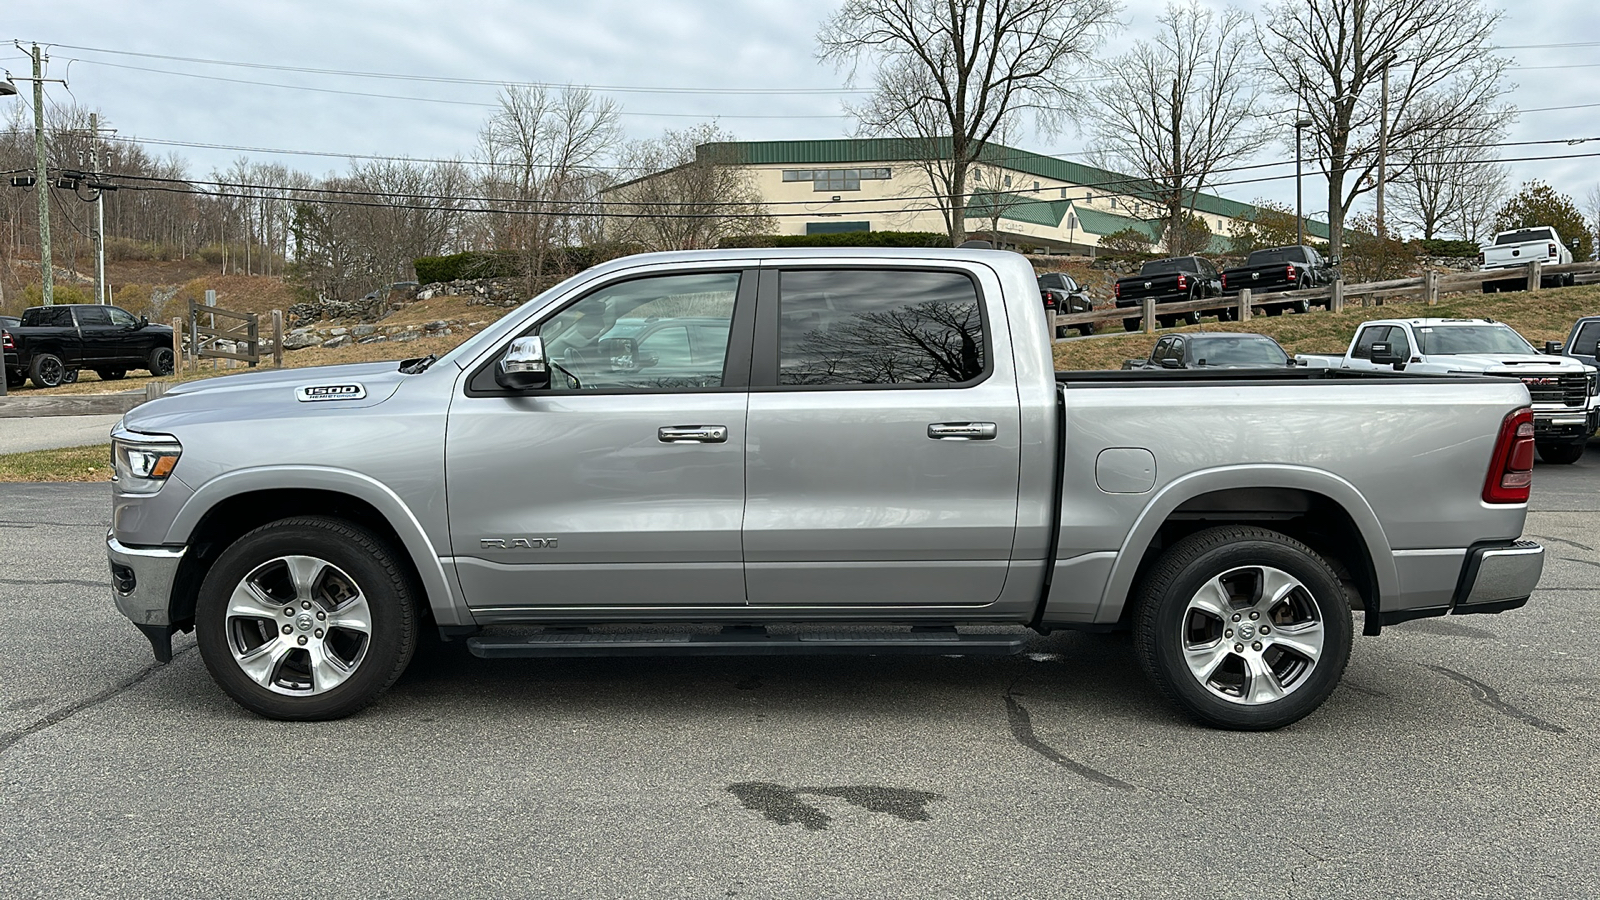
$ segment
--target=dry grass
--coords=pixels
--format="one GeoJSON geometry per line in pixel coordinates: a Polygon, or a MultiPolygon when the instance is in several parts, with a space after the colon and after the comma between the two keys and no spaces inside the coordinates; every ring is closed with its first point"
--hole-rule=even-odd
{"type": "Polygon", "coordinates": [[[377,323],[385,326],[396,325],[422,325],[436,321],[455,321],[490,324],[512,310],[508,308],[468,304],[467,298],[458,296],[439,296],[424,300],[416,301],[381,319],[377,323]]]}
{"type": "MultiPolygon", "coordinates": [[[[1505,322],[1538,347],[1546,340],[1565,340],[1577,317],[1600,313],[1600,285],[1554,290],[1500,294],[1459,294],[1443,297],[1437,306],[1390,301],[1381,307],[1348,307],[1338,314],[1318,310],[1306,315],[1257,316],[1245,323],[1220,323],[1210,320],[1175,331],[1206,331],[1255,332],[1275,338],[1290,353],[1343,354],[1360,323],[1371,319],[1423,317],[1463,318],[1486,317],[1505,322]]],[[[1136,333],[1055,344],[1054,352],[1057,369],[1118,369],[1126,358],[1145,358],[1163,330],[1154,335],[1136,333]]],[[[1111,328],[1120,328],[1120,323],[1113,321],[1111,328]]]]}
{"type": "Polygon", "coordinates": [[[112,474],[109,444],[66,448],[0,455],[0,482],[108,482],[112,474]]]}

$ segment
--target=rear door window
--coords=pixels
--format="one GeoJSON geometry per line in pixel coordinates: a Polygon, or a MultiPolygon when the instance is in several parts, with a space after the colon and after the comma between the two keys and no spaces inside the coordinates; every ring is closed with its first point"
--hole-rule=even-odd
{"type": "Polygon", "coordinates": [[[782,270],[779,281],[779,350],[778,385],[825,386],[963,384],[977,381],[986,371],[987,358],[982,307],[974,280],[961,272],[894,269],[782,270]]]}
{"type": "Polygon", "coordinates": [[[110,317],[104,307],[84,307],[77,310],[77,319],[80,327],[108,328],[111,324],[110,317]]]}

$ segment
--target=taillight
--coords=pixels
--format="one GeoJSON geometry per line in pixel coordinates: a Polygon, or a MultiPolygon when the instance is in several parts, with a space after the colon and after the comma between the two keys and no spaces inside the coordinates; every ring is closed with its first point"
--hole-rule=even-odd
{"type": "Polygon", "coordinates": [[[1117,299],[1121,297],[1121,287],[1120,283],[1114,285],[1114,295],[1117,299]]]}
{"type": "Polygon", "coordinates": [[[1221,281],[1221,285],[1225,290],[1227,283],[1227,277],[1225,273],[1220,275],[1221,281]]]}
{"type": "Polygon", "coordinates": [[[1288,265],[1286,268],[1286,274],[1287,280],[1292,282],[1297,280],[1297,272],[1293,265],[1288,265]]]}
{"type": "Polygon", "coordinates": [[[1482,492],[1482,498],[1486,503],[1505,504],[1527,503],[1530,494],[1535,445],[1532,409],[1522,408],[1505,417],[1497,438],[1490,466],[1482,492]]]}
{"type": "Polygon", "coordinates": [[[1187,290],[1188,286],[1187,276],[1181,273],[1177,277],[1177,287],[1179,291],[1187,290]]]}
{"type": "Polygon", "coordinates": [[[14,345],[12,337],[8,332],[0,332],[0,347],[7,349],[13,349],[14,345]]]}
{"type": "Polygon", "coordinates": [[[1478,262],[1480,266],[1483,265],[1486,259],[1485,253],[1480,251],[1478,255],[1478,262]]]}
{"type": "Polygon", "coordinates": [[[1551,258],[1555,258],[1558,257],[1558,249],[1556,243],[1550,243],[1548,246],[1548,253],[1551,258]]]}
{"type": "Polygon", "coordinates": [[[1045,307],[1052,309],[1056,307],[1057,303],[1056,295],[1052,292],[1046,291],[1043,295],[1044,303],[1045,307]]]}

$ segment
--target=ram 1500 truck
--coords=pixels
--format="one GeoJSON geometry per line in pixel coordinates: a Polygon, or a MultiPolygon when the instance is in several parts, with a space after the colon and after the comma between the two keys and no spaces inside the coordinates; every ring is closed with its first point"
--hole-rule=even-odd
{"type": "Polygon", "coordinates": [[[1532,425],[1527,387],[1504,379],[1428,379],[1322,370],[1056,373],[1033,270],[1022,256],[996,250],[807,249],[693,251],[625,257],[584,271],[540,295],[439,358],[257,373],[185,384],[129,412],[113,432],[115,475],[108,546],[114,602],[167,660],[174,630],[193,630],[211,676],[239,704],[270,718],[317,719],[346,715],[376,699],[405,669],[421,630],[435,630],[483,657],[642,654],[1017,653],[1032,630],[1132,628],[1138,658],[1165,695],[1197,720],[1226,728],[1271,729],[1306,716],[1332,692],[1350,656],[1353,605],[1365,611],[1365,633],[1414,617],[1506,610],[1526,603],[1542,571],[1543,548],[1521,538],[1531,478],[1532,425]]]}
{"type": "Polygon", "coordinates": [[[1301,354],[1296,358],[1303,366],[1399,372],[1414,375],[1482,375],[1515,378],[1525,383],[1531,395],[1536,446],[1540,457],[1548,463],[1569,464],[1578,461],[1599,424],[1595,399],[1597,388],[1596,369],[1571,358],[1541,353],[1506,324],[1480,319],[1421,319],[1374,320],[1361,324],[1344,356],[1301,354]]]}
{"type": "Polygon", "coordinates": [[[174,363],[172,327],[153,324],[118,307],[92,304],[60,304],[51,306],[31,307],[25,310],[17,327],[9,330],[16,345],[16,355],[7,354],[7,383],[17,383],[25,374],[38,387],[54,387],[74,377],[78,369],[90,368],[106,381],[122,379],[129,369],[147,369],[155,376],[170,374],[174,363]]]}
{"type": "MultiPolygon", "coordinates": [[[[1572,253],[1562,242],[1556,230],[1548,225],[1507,231],[1496,234],[1492,242],[1480,248],[1479,263],[1480,270],[1520,269],[1537,260],[1546,266],[1573,263],[1572,253]]],[[[1526,277],[1483,282],[1483,293],[1524,290],[1526,286],[1526,277]]],[[[1541,276],[1541,287],[1572,286],[1574,275],[1570,274],[1546,274],[1541,276]]]]}
{"type": "Polygon", "coordinates": [[[1267,302],[1254,302],[1261,294],[1312,288],[1332,282],[1336,276],[1330,264],[1311,246],[1297,245],[1256,250],[1250,253],[1243,266],[1226,269],[1221,274],[1223,290],[1229,294],[1237,294],[1244,289],[1252,290],[1253,306],[1261,307],[1269,316],[1279,314],[1286,310],[1303,313],[1309,311],[1310,305],[1306,299],[1278,300],[1267,302]]]}
{"type": "MultiPolygon", "coordinates": [[[[1220,273],[1209,260],[1194,255],[1149,261],[1143,264],[1139,274],[1119,279],[1114,284],[1115,307],[1139,309],[1145,299],[1154,297],[1157,304],[1199,300],[1223,294],[1220,273]]],[[[1202,315],[1212,315],[1225,322],[1232,316],[1232,309],[1223,301],[1215,308],[1158,316],[1158,323],[1163,327],[1171,327],[1179,321],[1196,325],[1202,315]]],[[[1125,331],[1135,331],[1140,327],[1141,318],[1123,319],[1125,331]]]]}
{"type": "Polygon", "coordinates": [[[1122,370],[1213,368],[1253,369],[1273,369],[1297,364],[1276,341],[1264,335],[1248,333],[1208,332],[1191,332],[1165,336],[1156,341],[1148,358],[1125,360],[1122,370]]]}

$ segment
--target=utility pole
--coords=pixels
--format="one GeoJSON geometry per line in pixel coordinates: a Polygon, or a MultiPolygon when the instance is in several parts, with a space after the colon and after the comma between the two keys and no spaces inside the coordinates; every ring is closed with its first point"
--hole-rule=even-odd
{"type": "MultiPolygon", "coordinates": [[[[96,304],[107,304],[105,269],[103,201],[103,191],[97,189],[95,201],[96,209],[96,223],[94,231],[94,244],[96,256],[95,281],[96,304]]],[[[99,132],[97,113],[90,113],[91,146],[90,151],[92,181],[100,181],[99,164],[99,132]]]]}
{"type": "Polygon", "coordinates": [[[40,237],[40,250],[42,289],[42,301],[44,305],[53,305],[53,266],[51,256],[51,240],[49,222],[49,183],[47,178],[44,124],[43,66],[41,49],[35,43],[32,47],[33,89],[35,129],[35,190],[37,194],[40,237]]]}
{"type": "Polygon", "coordinates": [[[1387,141],[1387,118],[1389,91],[1389,72],[1393,59],[1392,55],[1384,60],[1380,96],[1380,122],[1376,190],[1376,227],[1380,241],[1386,240],[1384,195],[1387,141]]]}

